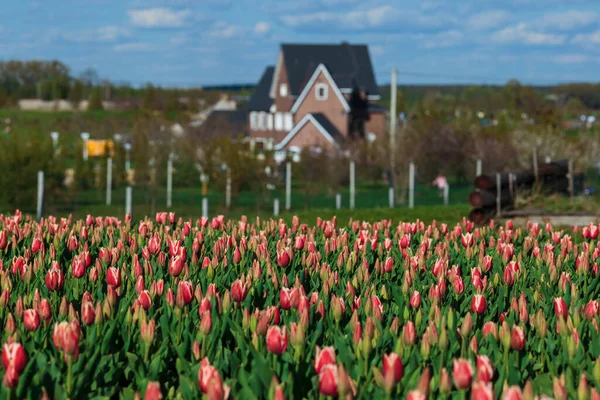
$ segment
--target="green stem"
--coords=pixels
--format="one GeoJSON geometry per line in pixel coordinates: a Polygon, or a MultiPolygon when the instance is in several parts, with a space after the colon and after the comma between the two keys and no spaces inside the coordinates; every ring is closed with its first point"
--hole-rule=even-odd
{"type": "Polygon", "coordinates": [[[67,393],[69,397],[71,397],[72,383],[72,361],[71,356],[68,356],[67,367],[68,367],[67,376],[67,384],[66,382],[67,388],[67,393]]]}
{"type": "Polygon", "coordinates": [[[508,377],[509,371],[509,365],[508,361],[509,357],[508,349],[509,348],[505,347],[504,352],[504,358],[505,372],[506,374],[505,379],[509,378],[508,377]]]}
{"type": "Polygon", "coordinates": [[[6,399],[9,400],[11,399],[11,389],[9,388],[7,388],[6,393],[6,399]]]}

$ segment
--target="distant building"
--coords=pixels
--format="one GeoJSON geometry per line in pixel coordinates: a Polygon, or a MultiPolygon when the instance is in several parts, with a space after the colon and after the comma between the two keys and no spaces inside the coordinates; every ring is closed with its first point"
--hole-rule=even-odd
{"type": "Polygon", "coordinates": [[[352,138],[383,137],[385,129],[385,109],[376,103],[380,98],[367,45],[349,44],[345,42],[339,44],[282,44],[276,66],[267,66],[246,107],[249,138],[259,142],[267,142],[278,150],[297,150],[304,147],[334,147],[352,138]]]}

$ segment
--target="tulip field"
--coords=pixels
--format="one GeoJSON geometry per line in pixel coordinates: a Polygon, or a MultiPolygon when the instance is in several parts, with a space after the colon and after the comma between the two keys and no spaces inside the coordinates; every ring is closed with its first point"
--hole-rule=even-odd
{"type": "Polygon", "coordinates": [[[520,399],[599,399],[600,380],[599,283],[600,240],[598,226],[562,229],[534,224],[521,228],[506,224],[477,227],[465,220],[454,226],[385,220],[374,222],[323,220],[290,222],[254,219],[228,220],[223,217],[183,220],[168,212],[141,221],[91,216],[81,220],[48,217],[38,222],[19,213],[0,216],[0,320],[3,331],[1,397],[17,399],[115,398],[128,399],[314,399],[323,398],[390,399],[395,398],[520,399]]]}

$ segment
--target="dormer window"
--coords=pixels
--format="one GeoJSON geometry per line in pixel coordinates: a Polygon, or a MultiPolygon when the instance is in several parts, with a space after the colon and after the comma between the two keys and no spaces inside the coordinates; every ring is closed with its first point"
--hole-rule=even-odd
{"type": "Polygon", "coordinates": [[[280,84],[279,89],[280,97],[287,97],[288,93],[288,88],[287,84],[280,84]]]}
{"type": "Polygon", "coordinates": [[[328,96],[328,87],[325,83],[320,83],[316,85],[316,99],[320,101],[322,101],[327,100],[328,96]]]}

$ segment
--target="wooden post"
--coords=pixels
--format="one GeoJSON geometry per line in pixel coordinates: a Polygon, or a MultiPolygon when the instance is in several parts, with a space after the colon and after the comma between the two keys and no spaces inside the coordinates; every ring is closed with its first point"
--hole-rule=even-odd
{"type": "Polygon", "coordinates": [[[112,200],[112,158],[109,157],[107,160],[107,168],[106,175],[107,173],[106,182],[106,205],[110,207],[112,200]]]}
{"type": "Polygon", "coordinates": [[[208,198],[204,197],[202,200],[202,216],[206,218],[208,218],[208,198]]]}
{"type": "Polygon", "coordinates": [[[496,192],[497,190],[496,197],[496,214],[501,217],[501,176],[498,172],[496,175],[496,192]]]}
{"type": "Polygon", "coordinates": [[[275,198],[277,199],[274,199],[273,208],[273,214],[275,217],[279,216],[279,199],[275,198]]]}
{"type": "Polygon", "coordinates": [[[481,159],[477,159],[476,166],[476,177],[478,177],[482,175],[482,161],[481,159]]]}
{"type": "Polygon", "coordinates": [[[444,203],[445,206],[449,205],[449,186],[447,183],[444,187],[443,191],[444,203]]]}
{"type": "Polygon", "coordinates": [[[350,161],[350,196],[349,205],[350,209],[354,209],[355,205],[355,165],[354,161],[350,161]]]}
{"type": "Polygon", "coordinates": [[[569,189],[569,193],[570,197],[574,197],[574,168],[573,161],[571,158],[568,163],[568,173],[569,189]]]}
{"type": "Polygon", "coordinates": [[[37,204],[36,215],[38,222],[42,217],[43,213],[43,209],[44,187],[44,172],[42,171],[38,171],[37,188],[37,204]]]}
{"type": "Polygon", "coordinates": [[[167,208],[171,208],[172,206],[172,184],[173,164],[173,160],[172,153],[170,153],[168,158],[167,167],[167,195],[166,204],[167,208]]]}
{"type": "Polygon", "coordinates": [[[390,208],[394,208],[395,202],[394,195],[395,197],[394,187],[392,186],[391,185],[388,189],[388,198],[389,206],[390,208]]]}
{"type": "Polygon", "coordinates": [[[409,208],[414,208],[414,197],[415,177],[415,167],[413,162],[412,161],[409,165],[409,208]]]}
{"type": "Polygon", "coordinates": [[[285,204],[286,210],[290,211],[291,205],[291,183],[292,165],[290,161],[288,161],[286,165],[286,197],[285,204]]]}
{"type": "Polygon", "coordinates": [[[126,198],[125,213],[131,215],[132,213],[132,188],[131,186],[127,186],[126,189],[126,198]]]}
{"type": "Polygon", "coordinates": [[[342,199],[342,197],[340,193],[337,193],[336,196],[336,209],[341,209],[342,199]]]}

